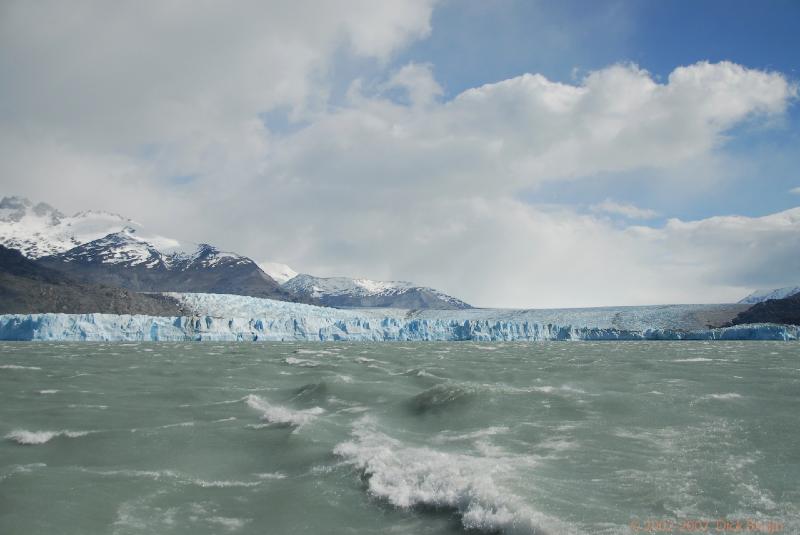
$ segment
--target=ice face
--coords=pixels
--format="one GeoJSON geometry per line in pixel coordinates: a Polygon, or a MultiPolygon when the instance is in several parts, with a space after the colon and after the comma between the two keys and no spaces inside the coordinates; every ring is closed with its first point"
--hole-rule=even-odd
{"type": "Polygon", "coordinates": [[[417,341],[430,340],[445,341],[466,340],[481,341],[600,340],[798,340],[800,327],[770,324],[744,325],[718,329],[685,329],[680,326],[698,305],[593,309],[519,311],[489,310],[431,310],[414,313],[397,309],[338,309],[240,296],[211,294],[171,294],[197,313],[193,316],[173,317],[97,314],[60,314],[0,315],[0,340],[175,341],[198,340],[221,341],[329,341],[417,341]]]}

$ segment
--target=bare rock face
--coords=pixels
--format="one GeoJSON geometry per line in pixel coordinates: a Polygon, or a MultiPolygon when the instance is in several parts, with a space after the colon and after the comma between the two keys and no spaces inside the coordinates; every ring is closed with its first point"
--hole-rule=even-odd
{"type": "Polygon", "coordinates": [[[47,268],[34,261],[24,257],[20,252],[0,245],[0,313],[13,314],[22,314],[52,312],[75,314],[102,313],[115,314],[137,314],[157,316],[180,316],[187,313],[186,308],[173,298],[161,295],[152,295],[140,294],[126,289],[102,285],[80,283],[58,271],[47,268]]]}
{"type": "Polygon", "coordinates": [[[773,323],[791,325],[800,325],[800,292],[799,292],[784,298],[776,299],[769,299],[765,301],[757,303],[745,311],[740,313],[731,321],[731,325],[738,325],[752,323],[773,323]]]}

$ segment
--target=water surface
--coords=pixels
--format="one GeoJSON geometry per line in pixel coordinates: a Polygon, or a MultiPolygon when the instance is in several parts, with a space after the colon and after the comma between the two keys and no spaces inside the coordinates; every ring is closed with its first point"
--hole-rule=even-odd
{"type": "Polygon", "coordinates": [[[800,350],[795,343],[738,342],[462,343],[247,344],[179,343],[2,343],[0,351],[0,533],[119,533],[257,533],[408,534],[480,532],[543,533],[633,533],[655,520],[677,528],[685,520],[773,522],[785,533],[800,533],[800,350]]]}

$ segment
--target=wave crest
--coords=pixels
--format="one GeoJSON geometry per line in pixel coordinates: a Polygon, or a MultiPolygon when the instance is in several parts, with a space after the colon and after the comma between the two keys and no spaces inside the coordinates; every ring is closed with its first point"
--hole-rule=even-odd
{"type": "Polygon", "coordinates": [[[14,441],[22,445],[39,445],[44,444],[57,437],[76,438],[89,435],[93,431],[72,431],[68,430],[50,431],[31,431],[19,429],[9,432],[4,438],[14,441]]]}
{"type": "Polygon", "coordinates": [[[489,532],[546,534],[551,527],[559,533],[570,533],[574,531],[524,504],[522,500],[497,484],[494,478],[513,473],[521,459],[515,457],[504,463],[497,458],[487,458],[463,454],[447,453],[424,447],[411,447],[376,430],[371,419],[365,417],[355,423],[352,434],[355,439],[335,446],[334,453],[362,472],[367,483],[369,493],[401,508],[420,506],[453,509],[459,513],[465,529],[489,532]]]}
{"type": "Polygon", "coordinates": [[[262,398],[256,395],[250,394],[245,399],[247,405],[252,408],[261,412],[263,420],[271,424],[290,426],[298,429],[314,420],[320,415],[326,411],[320,407],[315,407],[303,410],[297,410],[277,405],[272,405],[262,398]]]}

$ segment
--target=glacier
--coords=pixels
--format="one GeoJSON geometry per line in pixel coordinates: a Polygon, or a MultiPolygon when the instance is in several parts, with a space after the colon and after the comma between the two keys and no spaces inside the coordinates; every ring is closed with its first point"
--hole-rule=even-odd
{"type": "Polygon", "coordinates": [[[77,341],[467,341],[631,340],[799,340],[800,326],[756,324],[719,328],[689,328],[698,312],[720,305],[669,305],[653,307],[613,307],[593,309],[529,310],[496,310],[490,309],[410,311],[399,309],[339,309],[234,295],[170,293],[195,313],[191,316],[169,317],[134,315],[42,313],[0,315],[0,340],[77,341]]]}

